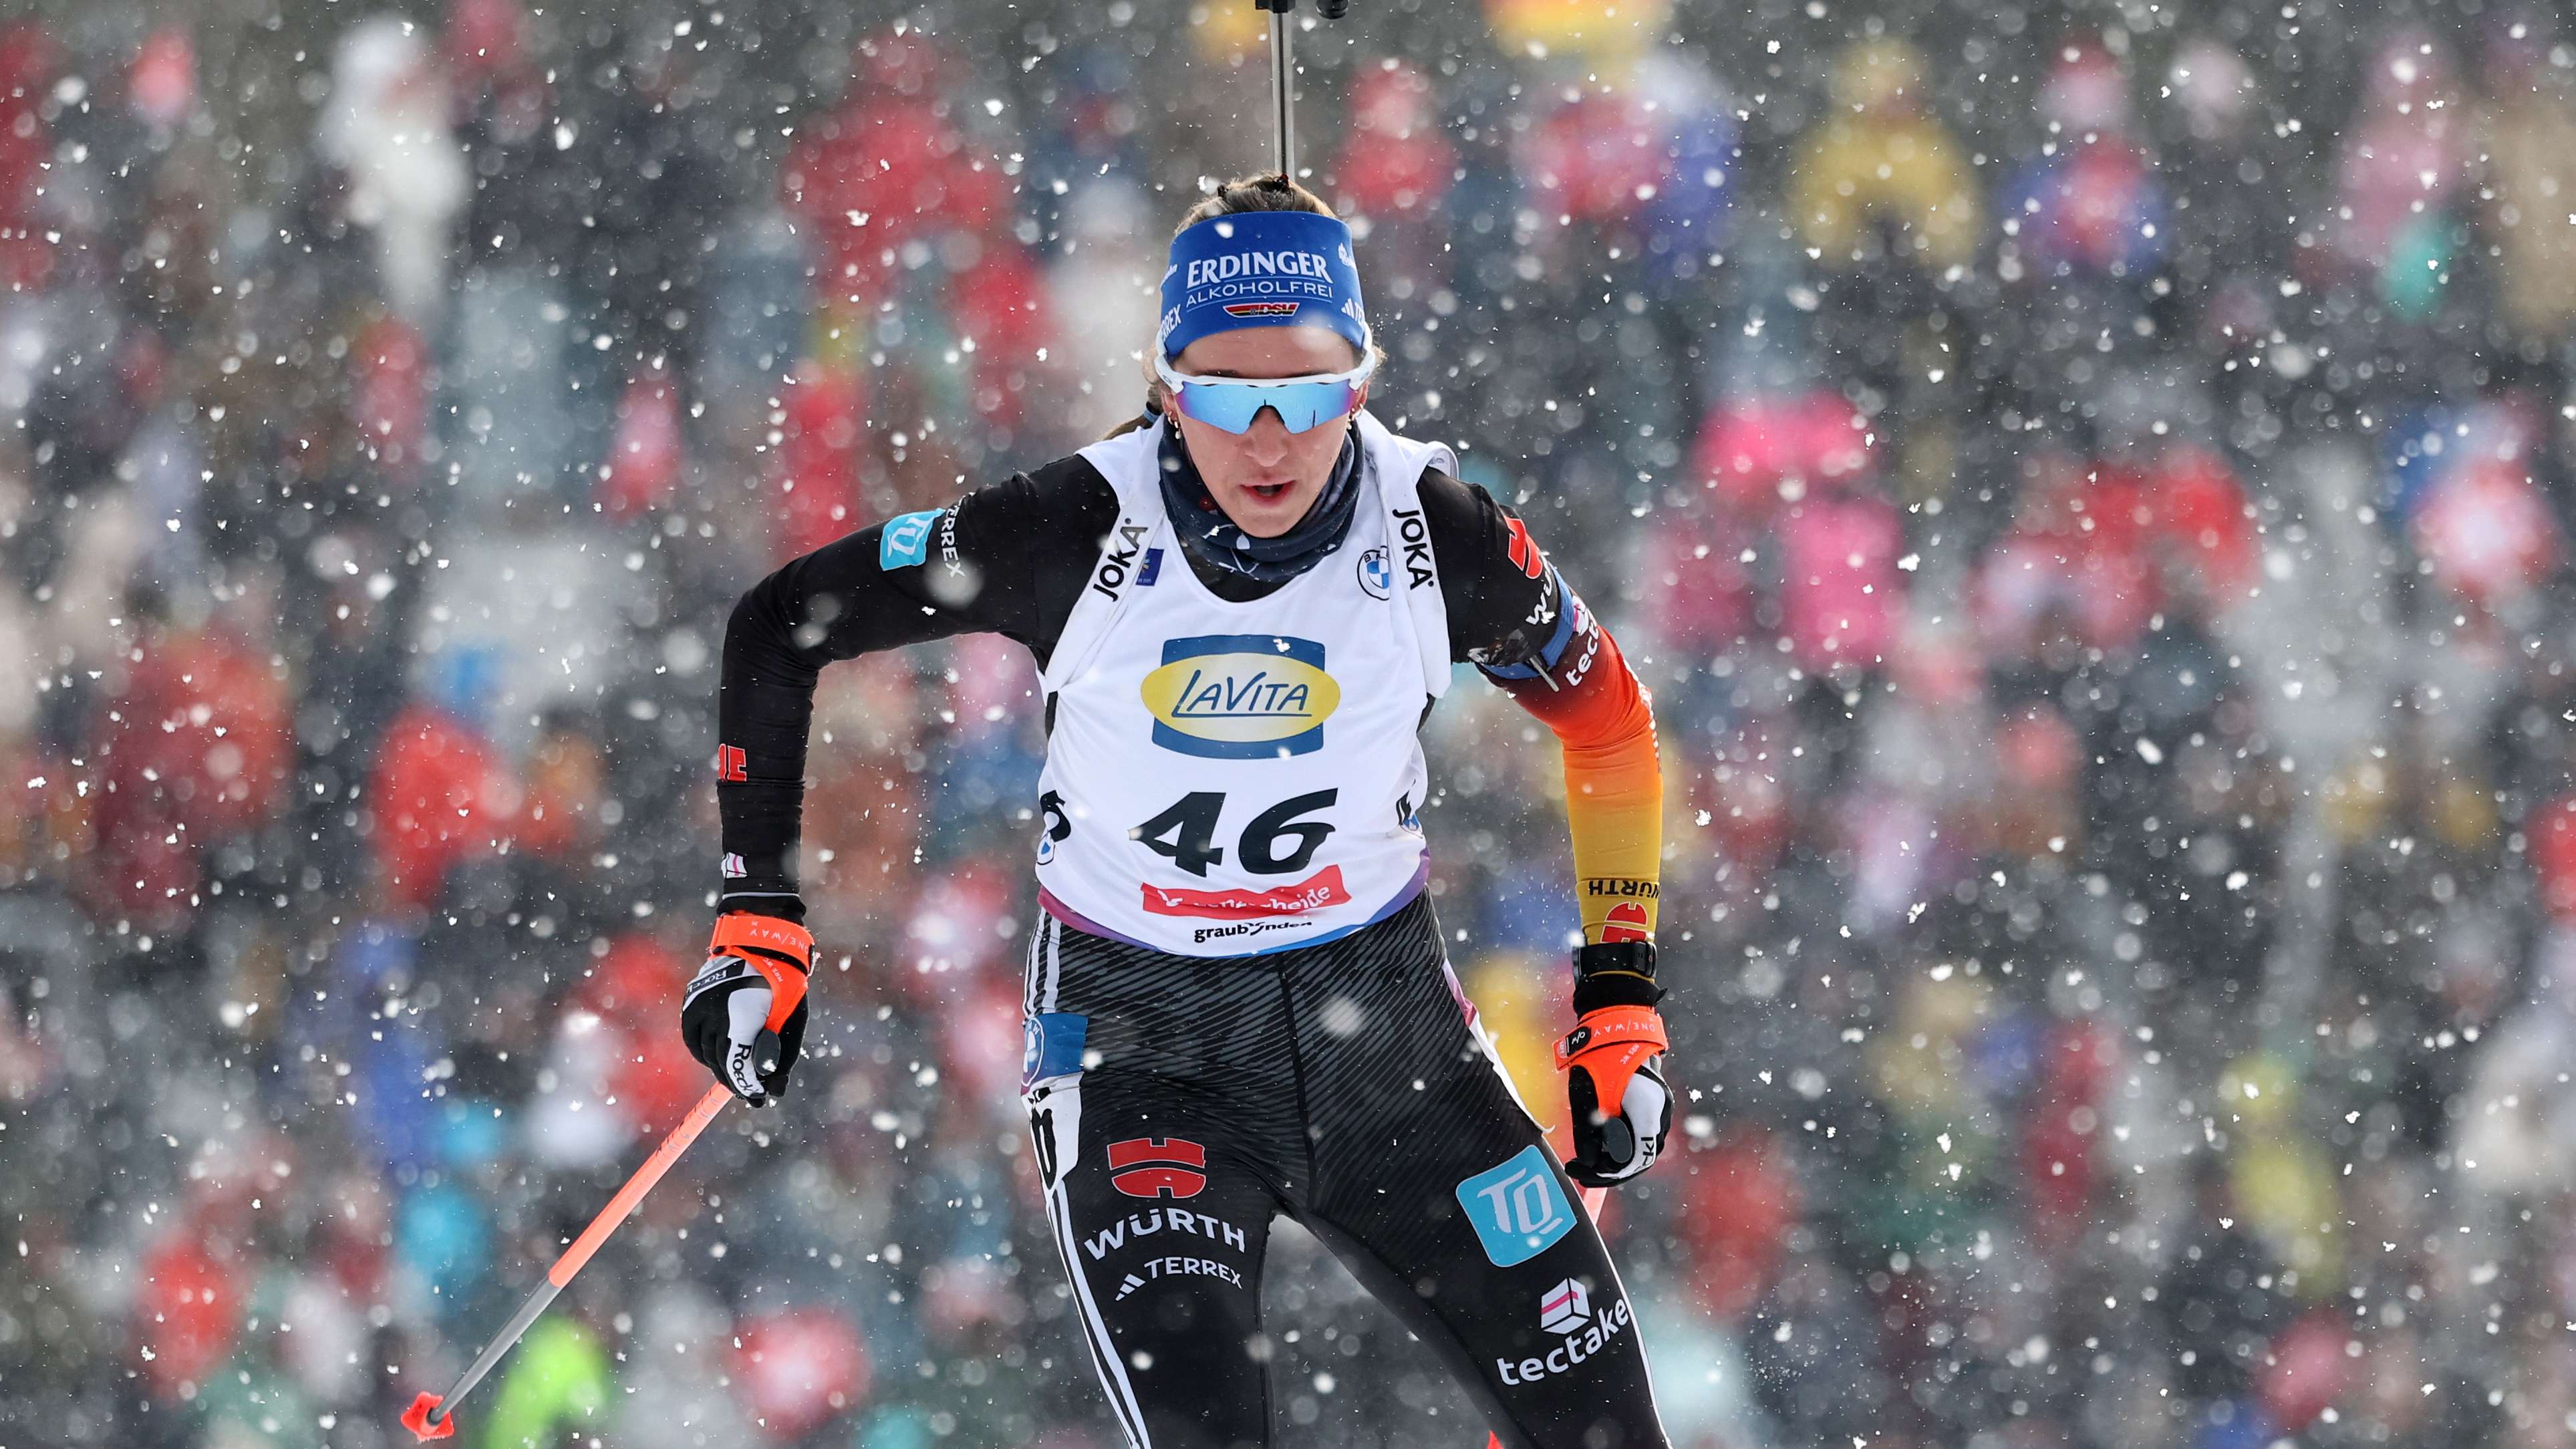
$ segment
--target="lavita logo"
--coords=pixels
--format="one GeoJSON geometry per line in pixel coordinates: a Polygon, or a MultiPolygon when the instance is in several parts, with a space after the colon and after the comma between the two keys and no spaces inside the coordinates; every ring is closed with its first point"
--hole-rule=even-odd
{"type": "Polygon", "coordinates": [[[1325,721],[1338,708],[1342,687],[1325,669],[1326,646],[1314,641],[1282,635],[1212,635],[1169,640],[1163,646],[1161,666],[1147,674],[1139,688],[1142,701],[1155,720],[1151,739],[1163,748],[1204,758],[1252,759],[1312,753],[1322,748],[1325,721]]]}

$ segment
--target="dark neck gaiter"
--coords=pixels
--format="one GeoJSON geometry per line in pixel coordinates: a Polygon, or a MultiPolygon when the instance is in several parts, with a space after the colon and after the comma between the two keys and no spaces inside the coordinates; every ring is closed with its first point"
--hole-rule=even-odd
{"type": "Polygon", "coordinates": [[[1359,498],[1357,429],[1348,430],[1332,475],[1304,518],[1286,533],[1269,539],[1247,536],[1224,514],[1186,454],[1176,427],[1165,422],[1160,443],[1160,481],[1166,508],[1182,545],[1192,559],[1215,571],[1273,585],[1298,577],[1335,551],[1346,536],[1359,498]]]}

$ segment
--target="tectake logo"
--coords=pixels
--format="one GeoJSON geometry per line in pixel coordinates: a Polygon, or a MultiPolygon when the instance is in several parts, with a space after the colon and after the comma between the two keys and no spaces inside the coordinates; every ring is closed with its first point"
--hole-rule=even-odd
{"type": "Polygon", "coordinates": [[[1541,1326],[1544,1332],[1562,1334],[1578,1330],[1591,1316],[1589,1288],[1580,1281],[1571,1278],[1561,1281],[1546,1291],[1541,1297],[1541,1326]]]}
{"type": "Polygon", "coordinates": [[[1541,1297],[1540,1316],[1542,1331],[1563,1336],[1557,1346],[1543,1356],[1534,1355],[1515,1360],[1498,1358],[1496,1362],[1502,1382],[1513,1385],[1528,1384],[1566,1372],[1598,1354],[1634,1322],[1630,1308],[1622,1296],[1596,1315],[1592,1310],[1590,1289],[1579,1280],[1567,1279],[1547,1290],[1541,1297]]]}
{"type": "Polygon", "coordinates": [[[1307,754],[1322,749],[1325,723],[1340,703],[1340,686],[1326,670],[1326,646],[1314,641],[1278,635],[1216,635],[1167,640],[1161,666],[1148,673],[1140,686],[1141,699],[1154,719],[1152,742],[1166,749],[1203,758],[1252,759],[1307,754]]]}
{"type": "Polygon", "coordinates": [[[1363,553],[1357,562],[1357,575],[1360,586],[1370,597],[1382,600],[1390,598],[1393,585],[1393,573],[1387,548],[1374,546],[1363,553]]]}

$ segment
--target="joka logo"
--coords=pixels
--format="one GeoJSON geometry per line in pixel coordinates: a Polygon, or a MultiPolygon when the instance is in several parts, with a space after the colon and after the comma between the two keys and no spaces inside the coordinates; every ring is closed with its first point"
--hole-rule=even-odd
{"type": "Polygon", "coordinates": [[[926,560],[929,543],[942,510],[926,510],[901,515],[885,522],[880,535],[880,569],[886,571],[922,564],[926,560]]]}
{"type": "Polygon", "coordinates": [[[1358,581],[1364,592],[1376,599],[1385,600],[1391,596],[1393,577],[1388,551],[1383,546],[1367,549],[1360,557],[1357,566],[1358,581]]]}
{"type": "Polygon", "coordinates": [[[1205,1148],[1200,1144],[1184,1139],[1143,1138],[1111,1143],[1106,1150],[1112,1185],[1124,1195],[1147,1198],[1163,1197],[1185,1199],[1195,1196],[1205,1187],[1205,1148]]]}
{"type": "Polygon", "coordinates": [[[1339,706],[1341,687],[1325,670],[1326,650],[1320,642],[1275,635],[1217,635],[1173,639],[1163,644],[1162,665],[1145,676],[1139,693],[1154,719],[1152,741],[1166,749],[1203,758],[1252,759],[1312,753],[1322,748],[1324,722],[1339,706]]]}
{"type": "Polygon", "coordinates": [[[1622,1296],[1597,1315],[1592,1312],[1589,1290],[1581,1281],[1567,1278],[1542,1294],[1540,1309],[1542,1331],[1563,1336],[1558,1346],[1543,1356],[1529,1356],[1516,1361],[1497,1358],[1498,1374],[1505,1384],[1525,1385],[1565,1372],[1599,1353],[1634,1321],[1627,1301],[1622,1296]]]}
{"type": "Polygon", "coordinates": [[[1435,575],[1426,524],[1420,510],[1392,510],[1398,523],[1399,539],[1403,548],[1403,559],[1411,586],[1417,588],[1429,587],[1435,582],[1435,575]]]}
{"type": "Polygon", "coordinates": [[[1455,1191],[1490,1261],[1497,1267],[1511,1267],[1536,1256],[1563,1238],[1575,1225],[1576,1215],[1543,1149],[1535,1143],[1498,1166],[1459,1182],[1455,1191]]]}
{"type": "Polygon", "coordinates": [[[1515,517],[1508,519],[1509,542],[1508,553],[1510,561],[1530,579],[1540,579],[1545,567],[1544,560],[1536,544],[1532,541],[1522,520],[1515,517]]]}
{"type": "Polygon", "coordinates": [[[1640,901],[1628,900],[1613,906],[1605,917],[1602,938],[1604,944],[1651,941],[1646,908],[1640,901]]]}
{"type": "Polygon", "coordinates": [[[1147,528],[1122,518],[1113,535],[1104,541],[1104,555],[1094,574],[1090,588],[1115,601],[1126,584],[1147,528]]]}

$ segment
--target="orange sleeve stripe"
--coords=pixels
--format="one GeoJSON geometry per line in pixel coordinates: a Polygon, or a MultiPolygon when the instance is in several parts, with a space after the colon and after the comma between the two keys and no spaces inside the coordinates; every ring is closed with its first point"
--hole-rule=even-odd
{"type": "Polygon", "coordinates": [[[1599,630],[1599,658],[1576,685],[1552,690],[1544,680],[1497,681],[1559,738],[1565,776],[1567,814],[1577,877],[1577,895],[1587,942],[1651,937],[1657,923],[1663,788],[1650,701],[1606,630],[1599,630]]]}

